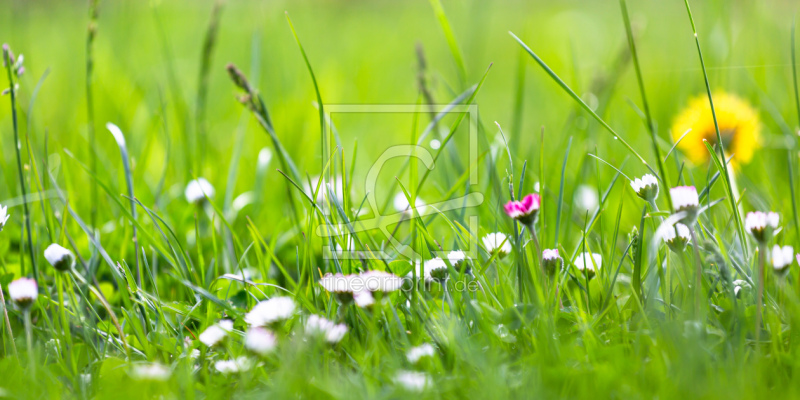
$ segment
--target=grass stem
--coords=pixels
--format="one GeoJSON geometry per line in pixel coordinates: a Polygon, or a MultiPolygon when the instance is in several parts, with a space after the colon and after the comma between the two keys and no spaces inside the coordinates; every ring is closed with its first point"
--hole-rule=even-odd
{"type": "Polygon", "coordinates": [[[716,143],[724,173],[724,179],[727,183],[728,198],[730,202],[734,218],[738,229],[740,242],[744,256],[748,258],[748,251],[742,221],[739,212],[736,198],[731,185],[729,169],[724,150],[724,146],[714,105],[709,80],[698,36],[696,27],[689,4],[689,0],[684,0],[693,31],[704,81],[709,102],[716,135],[716,143]]]}
{"type": "Polygon", "coordinates": [[[7,309],[5,305],[6,304],[5,299],[3,292],[2,286],[0,286],[0,301],[3,305],[3,316],[6,327],[8,333],[9,341],[11,344],[12,352],[15,357],[18,357],[16,346],[14,342],[14,337],[7,309]]]}
{"type": "MultiPolygon", "coordinates": [[[[91,157],[91,168],[93,173],[97,174],[97,155],[96,150],[94,105],[92,91],[93,74],[94,68],[93,46],[97,30],[98,6],[98,0],[90,0],[89,5],[89,22],[87,30],[86,45],[86,72],[85,81],[86,103],[89,143],[89,149],[91,157]]],[[[98,188],[96,182],[93,182],[91,193],[91,208],[90,221],[92,229],[96,229],[98,188]]]]}
{"type": "MultiPolygon", "coordinates": [[[[647,127],[651,136],[651,140],[658,167],[661,180],[666,187],[669,187],[669,178],[665,169],[657,139],[656,127],[651,114],[649,104],[647,98],[640,65],[627,8],[626,0],[620,0],[620,4],[625,25],[626,33],[639,88],[643,105],[643,110],[645,114],[647,122],[647,127]]],[[[671,197],[669,191],[665,191],[665,196],[669,205],[669,209],[673,209],[671,197]]]]}
{"type": "Polygon", "coordinates": [[[30,306],[27,306],[23,312],[24,323],[26,335],[26,340],[28,357],[29,361],[29,369],[32,376],[36,376],[36,366],[35,357],[32,340],[32,326],[31,317],[30,306]]]}
{"type": "Polygon", "coordinates": [[[755,328],[755,346],[757,354],[760,350],[760,340],[762,317],[763,300],[764,290],[764,271],[766,260],[766,249],[758,248],[758,254],[757,289],[756,309],[755,328]]]}
{"type": "Polygon", "coordinates": [[[7,45],[3,45],[3,56],[8,78],[11,103],[12,121],[13,125],[14,141],[19,178],[22,197],[22,202],[24,213],[25,230],[27,235],[28,249],[30,259],[35,282],[39,283],[39,275],[34,255],[30,217],[30,212],[28,206],[27,192],[25,183],[24,172],[21,155],[21,143],[19,138],[17,113],[16,106],[16,93],[15,84],[12,73],[13,63],[11,62],[10,49],[7,45]]]}

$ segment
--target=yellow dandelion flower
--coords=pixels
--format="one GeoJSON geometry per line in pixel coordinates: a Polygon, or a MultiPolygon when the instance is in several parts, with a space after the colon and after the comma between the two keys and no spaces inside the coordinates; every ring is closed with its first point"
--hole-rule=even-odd
{"type": "MultiPolygon", "coordinates": [[[[739,163],[746,164],[751,160],[755,151],[760,145],[760,121],[757,111],[746,101],[734,95],[722,92],[713,95],[714,104],[721,137],[725,151],[728,156],[734,155],[731,164],[739,163]]],[[[710,106],[706,95],[701,95],[691,100],[686,108],[675,118],[672,128],[673,141],[677,141],[687,130],[691,129],[690,133],[682,140],[678,146],[690,161],[697,165],[706,163],[709,159],[709,152],[703,143],[703,139],[707,140],[712,146],[718,142],[710,106]]]]}

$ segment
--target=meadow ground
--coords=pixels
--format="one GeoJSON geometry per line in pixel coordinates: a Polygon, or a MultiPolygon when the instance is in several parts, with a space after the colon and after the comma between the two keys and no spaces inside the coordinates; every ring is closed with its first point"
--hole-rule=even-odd
{"type": "Polygon", "coordinates": [[[0,1],[0,41],[4,42],[0,113],[0,398],[634,398],[800,398],[800,257],[800,216],[797,208],[799,107],[795,51],[797,3],[789,1],[450,1],[0,1]]]}

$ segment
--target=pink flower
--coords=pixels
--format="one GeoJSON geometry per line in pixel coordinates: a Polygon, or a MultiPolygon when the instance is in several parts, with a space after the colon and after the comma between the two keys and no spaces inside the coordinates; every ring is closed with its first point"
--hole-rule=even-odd
{"type": "Polygon", "coordinates": [[[535,219],[538,213],[540,206],[540,195],[533,193],[526,196],[520,201],[510,201],[504,205],[505,211],[509,217],[516,219],[526,225],[530,225],[535,219]]]}
{"type": "Polygon", "coordinates": [[[542,256],[544,260],[551,260],[559,258],[559,256],[558,249],[546,249],[544,250],[543,251],[543,256],[542,256]]]}

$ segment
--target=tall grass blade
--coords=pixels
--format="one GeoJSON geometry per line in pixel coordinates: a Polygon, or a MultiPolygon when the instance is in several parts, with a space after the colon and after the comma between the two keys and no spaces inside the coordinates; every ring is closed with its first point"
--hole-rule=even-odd
{"type": "MultiPolygon", "coordinates": [[[[125,138],[121,130],[113,123],[109,122],[105,126],[113,136],[120,150],[125,174],[128,193],[130,199],[131,216],[133,220],[136,220],[136,204],[134,200],[134,191],[132,174],[128,152],[125,138]]],[[[133,235],[134,251],[136,259],[136,282],[138,286],[141,286],[141,273],[139,261],[138,242],[137,229],[135,224],[132,224],[133,230],[133,235]]]]}
{"type": "Polygon", "coordinates": [[[658,175],[649,165],[643,157],[634,149],[618,134],[590,107],[551,69],[547,64],[520,39],[514,33],[508,32],[545,71],[550,77],[586,111],[606,129],[610,133],[613,135],[614,140],[618,140],[646,166],[655,174],[658,175]]]}
{"type": "MultiPolygon", "coordinates": [[[[97,173],[97,158],[96,149],[95,126],[94,105],[92,87],[94,76],[94,43],[97,33],[97,22],[99,11],[98,6],[99,0],[89,0],[89,23],[87,28],[86,45],[85,76],[86,109],[87,117],[87,123],[89,142],[89,150],[91,158],[91,166],[92,172],[97,173]]],[[[90,220],[91,226],[95,229],[97,221],[97,206],[98,192],[97,185],[93,183],[91,193],[91,211],[90,220]]]]}
{"type": "MultiPolygon", "coordinates": [[[[689,4],[689,0],[684,0],[686,9],[694,35],[705,86],[710,106],[716,134],[716,146],[719,152],[719,158],[725,161],[724,145],[721,136],[720,130],[714,105],[708,76],[699,40],[696,27],[689,4]]],[[[726,183],[726,187],[734,218],[738,229],[741,246],[745,257],[748,257],[748,250],[744,233],[744,229],[743,225],[730,180],[730,174],[727,162],[722,165],[723,178],[726,183]]]]}
{"type": "MultiPolygon", "coordinates": [[[[626,0],[620,0],[620,4],[627,35],[628,43],[631,54],[643,105],[644,111],[646,117],[647,127],[650,133],[654,153],[657,163],[662,183],[669,188],[669,177],[662,161],[661,152],[657,140],[657,134],[655,124],[652,118],[649,105],[647,98],[639,60],[628,14],[626,0]]],[[[673,209],[671,197],[668,190],[664,190],[664,196],[667,200],[670,210],[673,209]]]]}
{"type": "Polygon", "coordinates": [[[195,114],[196,148],[197,158],[196,156],[195,174],[201,174],[206,152],[207,135],[206,130],[206,117],[207,97],[212,58],[218,34],[219,26],[224,0],[216,0],[214,4],[209,22],[206,31],[203,43],[198,79],[195,114]]]}
{"type": "MultiPolygon", "coordinates": [[[[22,197],[27,199],[27,192],[21,155],[21,143],[19,137],[16,98],[16,93],[17,89],[12,74],[13,63],[11,61],[10,49],[8,45],[4,43],[3,48],[3,57],[9,85],[8,90],[10,94],[11,103],[12,123],[19,181],[22,197]]],[[[39,273],[34,254],[30,217],[30,213],[26,200],[23,205],[25,229],[27,240],[28,250],[34,278],[34,279],[39,284],[39,273]]]]}
{"type": "Polygon", "coordinates": [[[440,0],[429,0],[434,12],[434,13],[442,29],[449,48],[456,65],[460,83],[462,86],[466,85],[466,70],[464,61],[448,19],[441,4],[440,0]]]}
{"type": "Polygon", "coordinates": [[[570,137],[567,146],[563,160],[561,174],[558,198],[557,203],[556,219],[554,239],[554,243],[553,248],[557,248],[559,239],[559,230],[561,221],[561,217],[563,205],[564,190],[565,182],[565,175],[569,153],[571,147],[572,141],[572,137],[570,137]]]}

